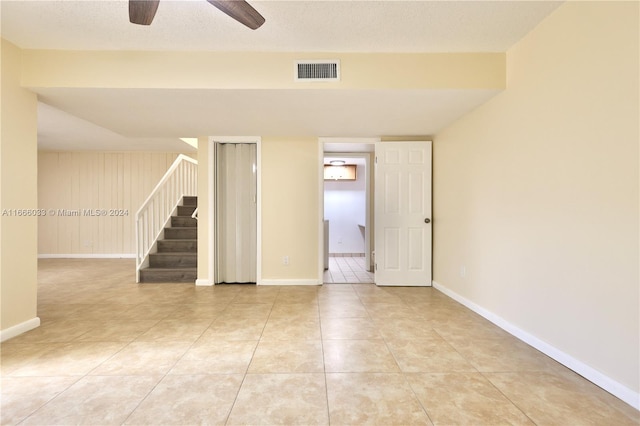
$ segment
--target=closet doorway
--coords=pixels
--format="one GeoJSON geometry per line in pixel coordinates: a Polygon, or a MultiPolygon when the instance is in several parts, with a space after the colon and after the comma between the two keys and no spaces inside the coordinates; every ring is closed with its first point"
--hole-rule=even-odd
{"type": "Polygon", "coordinates": [[[258,151],[257,143],[215,142],[215,207],[215,284],[256,284],[258,280],[257,272],[258,222],[258,151]]]}

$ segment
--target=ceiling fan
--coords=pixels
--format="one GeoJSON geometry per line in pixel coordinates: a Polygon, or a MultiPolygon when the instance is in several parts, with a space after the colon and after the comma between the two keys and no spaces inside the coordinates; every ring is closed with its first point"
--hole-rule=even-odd
{"type": "MultiPolygon", "coordinates": [[[[265,22],[265,18],[244,0],[206,0],[211,4],[226,14],[249,28],[254,30],[258,28],[265,22]]],[[[141,25],[150,25],[155,15],[160,0],[129,0],[129,14],[130,22],[141,25]]]]}

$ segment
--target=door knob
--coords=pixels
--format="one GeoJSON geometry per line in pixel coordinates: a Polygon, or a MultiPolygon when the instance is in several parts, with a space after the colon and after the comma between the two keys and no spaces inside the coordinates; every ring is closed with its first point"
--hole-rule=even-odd
{"type": "Polygon", "coordinates": [[[425,217],[424,222],[428,224],[429,223],[432,221],[428,218],[426,218],[425,217]]]}

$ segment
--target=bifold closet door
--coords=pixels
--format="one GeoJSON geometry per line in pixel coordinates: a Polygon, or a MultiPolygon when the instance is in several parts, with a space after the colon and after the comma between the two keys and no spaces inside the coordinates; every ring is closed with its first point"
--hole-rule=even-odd
{"type": "Polygon", "coordinates": [[[256,144],[235,144],[216,144],[216,201],[217,269],[217,283],[256,283],[257,212],[256,199],[257,191],[256,168],[256,144]]]}

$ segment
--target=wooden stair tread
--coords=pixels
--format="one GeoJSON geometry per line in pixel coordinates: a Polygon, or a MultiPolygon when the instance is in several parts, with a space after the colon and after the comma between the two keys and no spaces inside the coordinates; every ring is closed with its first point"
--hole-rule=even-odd
{"type": "Polygon", "coordinates": [[[164,271],[185,271],[185,272],[198,270],[196,266],[192,267],[147,267],[140,271],[147,271],[151,272],[164,271]]]}
{"type": "Polygon", "coordinates": [[[153,253],[149,254],[152,256],[159,255],[165,256],[163,255],[178,256],[194,256],[198,254],[195,252],[189,251],[187,252],[165,252],[153,253]]]}
{"type": "Polygon", "coordinates": [[[171,282],[193,282],[197,277],[197,220],[191,217],[193,212],[197,207],[197,196],[184,196],[181,206],[178,206],[177,214],[172,216],[170,222],[171,226],[166,227],[164,238],[157,240],[158,252],[149,254],[150,266],[140,269],[140,282],[154,283],[171,282]]]}

